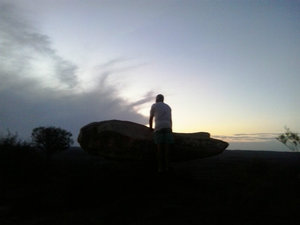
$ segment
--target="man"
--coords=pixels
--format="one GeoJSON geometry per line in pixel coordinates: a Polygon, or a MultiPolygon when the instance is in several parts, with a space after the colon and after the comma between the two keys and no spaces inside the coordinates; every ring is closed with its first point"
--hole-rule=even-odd
{"type": "Polygon", "coordinates": [[[172,121],[171,110],[170,106],[164,103],[164,96],[160,94],[156,96],[156,103],[152,105],[150,112],[150,116],[149,123],[150,129],[153,130],[153,118],[155,118],[154,141],[156,145],[157,143],[157,158],[158,172],[160,173],[166,171],[168,171],[168,157],[169,145],[173,143],[174,142],[172,132],[172,121]]]}

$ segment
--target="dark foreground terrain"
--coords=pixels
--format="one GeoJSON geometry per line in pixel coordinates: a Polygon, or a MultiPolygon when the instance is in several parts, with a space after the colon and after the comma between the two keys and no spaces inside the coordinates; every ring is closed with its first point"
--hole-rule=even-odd
{"type": "Polygon", "coordinates": [[[77,150],[75,154],[62,154],[53,158],[50,162],[44,160],[23,158],[16,161],[12,160],[1,161],[0,182],[0,225],[26,224],[33,225],[57,225],[64,224],[77,225],[142,224],[149,225],[172,224],[205,224],[209,225],[220,224],[280,224],[284,225],[293,224],[299,224],[300,216],[300,154],[296,153],[245,151],[226,151],[222,154],[217,156],[188,162],[172,164],[172,171],[164,175],[156,174],[153,165],[110,161],[99,158],[89,157],[77,150]]]}

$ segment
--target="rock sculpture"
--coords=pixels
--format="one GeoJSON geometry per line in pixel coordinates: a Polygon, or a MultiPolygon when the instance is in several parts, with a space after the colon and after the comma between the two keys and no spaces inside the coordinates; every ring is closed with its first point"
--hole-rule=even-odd
{"type": "MultiPolygon", "coordinates": [[[[78,138],[78,141],[82,149],[91,154],[96,154],[106,158],[124,160],[153,160],[155,156],[155,151],[156,147],[153,141],[152,132],[149,128],[143,125],[127,121],[113,120],[107,120],[109,121],[95,122],[87,125],[81,128],[78,138]]],[[[175,143],[171,146],[170,157],[170,161],[183,161],[196,159],[211,156],[222,153],[228,146],[228,143],[217,139],[210,138],[210,134],[205,132],[200,132],[198,133],[174,133],[174,139],[175,143]]]]}

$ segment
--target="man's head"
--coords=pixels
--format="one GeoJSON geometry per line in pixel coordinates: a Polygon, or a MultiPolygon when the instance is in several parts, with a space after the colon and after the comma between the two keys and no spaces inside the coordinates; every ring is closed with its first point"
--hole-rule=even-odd
{"type": "Polygon", "coordinates": [[[161,94],[160,94],[156,96],[156,102],[163,102],[164,100],[164,96],[161,94]]]}

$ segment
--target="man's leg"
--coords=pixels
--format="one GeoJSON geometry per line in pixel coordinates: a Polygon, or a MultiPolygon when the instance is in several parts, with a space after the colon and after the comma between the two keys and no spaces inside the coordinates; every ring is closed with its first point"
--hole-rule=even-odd
{"type": "Polygon", "coordinates": [[[163,152],[164,148],[163,150],[163,145],[161,144],[157,144],[157,160],[158,172],[162,172],[163,170],[163,156],[164,158],[163,152]]]}
{"type": "Polygon", "coordinates": [[[164,168],[167,172],[168,170],[168,168],[169,164],[168,166],[169,162],[169,144],[164,144],[164,168]]]}

